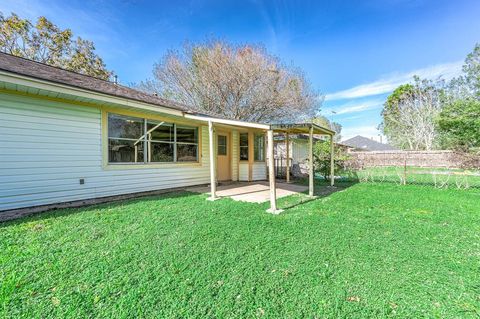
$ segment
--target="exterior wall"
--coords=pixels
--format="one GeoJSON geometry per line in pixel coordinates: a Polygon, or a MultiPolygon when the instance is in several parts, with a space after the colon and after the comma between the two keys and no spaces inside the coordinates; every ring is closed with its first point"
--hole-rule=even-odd
{"type": "Polygon", "coordinates": [[[4,210],[85,199],[209,183],[208,130],[206,126],[201,126],[201,134],[199,163],[191,164],[167,164],[163,167],[121,168],[112,169],[104,168],[102,164],[102,144],[101,109],[25,96],[0,93],[0,210],[4,210]],[[80,185],[79,178],[85,179],[85,184],[80,185]]]}
{"type": "Polygon", "coordinates": [[[308,158],[308,141],[304,141],[296,140],[291,142],[292,156],[293,163],[296,164],[304,163],[308,158]]]}
{"type": "Polygon", "coordinates": [[[249,179],[249,166],[248,162],[240,162],[239,167],[239,181],[248,181],[249,179]]]}
{"type": "Polygon", "coordinates": [[[267,167],[265,162],[254,162],[252,166],[252,181],[262,180],[266,180],[267,178],[267,167]]]}
{"type": "MultiPolygon", "coordinates": [[[[297,140],[295,139],[290,141],[290,153],[292,164],[297,164],[304,163],[308,158],[308,141],[302,140],[297,140]]],[[[275,148],[274,152],[275,154],[275,158],[286,158],[286,145],[285,141],[275,142],[275,148]]]]}

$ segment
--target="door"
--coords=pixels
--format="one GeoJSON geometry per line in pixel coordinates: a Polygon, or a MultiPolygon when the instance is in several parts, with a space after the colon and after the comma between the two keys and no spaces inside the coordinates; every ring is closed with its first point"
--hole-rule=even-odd
{"type": "Polygon", "coordinates": [[[218,132],[217,135],[217,181],[226,181],[231,180],[231,175],[230,140],[230,134],[225,132],[218,132]]]}

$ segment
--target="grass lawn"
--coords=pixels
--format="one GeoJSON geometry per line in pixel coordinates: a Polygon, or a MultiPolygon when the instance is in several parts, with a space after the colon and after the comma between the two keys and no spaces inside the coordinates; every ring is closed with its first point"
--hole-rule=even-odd
{"type": "Polygon", "coordinates": [[[293,206],[280,216],[265,214],[266,205],[235,202],[228,199],[211,202],[205,200],[206,196],[188,193],[152,197],[79,209],[60,210],[21,220],[0,224],[0,317],[17,318],[80,317],[235,318],[334,318],[399,317],[478,318],[480,314],[480,190],[435,189],[430,187],[383,184],[357,184],[343,190],[296,206],[301,197],[282,199],[280,207],[293,206]]]}

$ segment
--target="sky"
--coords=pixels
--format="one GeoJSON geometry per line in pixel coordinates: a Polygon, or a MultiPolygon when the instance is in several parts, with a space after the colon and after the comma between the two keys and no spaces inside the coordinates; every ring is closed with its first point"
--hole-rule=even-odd
{"type": "Polygon", "coordinates": [[[151,77],[154,63],[160,61],[168,50],[180,48],[185,42],[194,42],[217,38],[240,44],[252,43],[261,45],[286,64],[301,68],[315,89],[323,95],[322,115],[343,125],[342,135],[343,139],[359,135],[379,139],[378,126],[381,122],[381,108],[386,98],[397,86],[412,80],[413,75],[434,79],[440,76],[447,80],[460,74],[463,60],[480,40],[480,0],[389,0],[337,1],[210,1],[194,0],[190,1],[92,0],[72,1],[54,0],[0,0],[0,10],[6,15],[14,12],[24,18],[35,19],[39,16],[45,16],[60,27],[73,29],[74,34],[93,41],[106,66],[117,74],[121,83],[128,85],[151,77]]]}

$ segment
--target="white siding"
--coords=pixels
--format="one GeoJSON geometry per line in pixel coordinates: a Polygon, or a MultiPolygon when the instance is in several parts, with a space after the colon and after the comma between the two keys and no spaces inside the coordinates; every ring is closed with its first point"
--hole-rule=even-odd
{"type": "Polygon", "coordinates": [[[291,142],[292,152],[292,158],[293,164],[295,164],[304,163],[308,158],[308,145],[309,147],[308,141],[300,140],[295,140],[291,142]]]}
{"type": "Polygon", "coordinates": [[[238,131],[234,130],[231,135],[232,141],[232,154],[231,159],[232,157],[232,164],[231,162],[232,168],[232,181],[238,181],[239,179],[239,171],[238,167],[239,153],[239,136],[238,131]]]}
{"type": "Polygon", "coordinates": [[[253,181],[260,180],[265,180],[267,179],[266,166],[265,162],[254,162],[252,168],[252,179],[253,181]]]}
{"type": "Polygon", "coordinates": [[[248,165],[249,167],[248,162],[240,162],[239,167],[239,181],[248,181],[249,178],[248,175],[249,170],[248,165]]]}
{"type": "Polygon", "coordinates": [[[11,209],[107,196],[209,183],[208,154],[208,127],[202,127],[202,135],[201,165],[168,166],[159,168],[116,169],[106,170],[102,168],[101,110],[94,108],[0,93],[0,210],[11,209]],[[84,186],[79,183],[80,177],[85,179],[84,186]]]}

